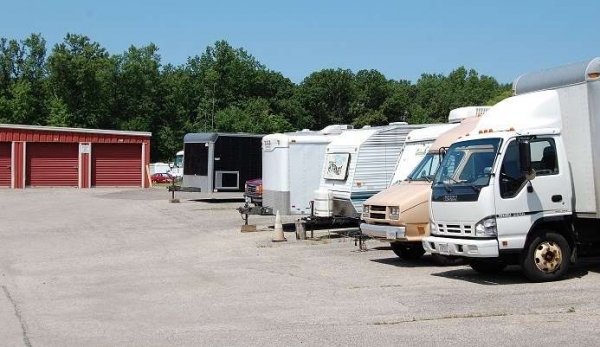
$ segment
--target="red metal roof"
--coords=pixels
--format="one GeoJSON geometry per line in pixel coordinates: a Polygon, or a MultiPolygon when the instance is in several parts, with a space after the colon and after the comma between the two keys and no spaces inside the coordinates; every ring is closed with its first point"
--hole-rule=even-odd
{"type": "Polygon", "coordinates": [[[149,143],[151,133],[145,132],[94,129],[76,128],[39,126],[24,125],[0,124],[0,142],[16,141],[39,142],[79,142],[102,143],[149,143]]]}

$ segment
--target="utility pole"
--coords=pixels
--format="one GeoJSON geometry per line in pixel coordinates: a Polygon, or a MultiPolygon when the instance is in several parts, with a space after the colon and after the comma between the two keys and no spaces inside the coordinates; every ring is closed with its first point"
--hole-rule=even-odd
{"type": "Polygon", "coordinates": [[[215,108],[215,97],[216,81],[213,85],[212,105],[212,120],[211,127],[212,131],[214,131],[214,127],[215,113],[214,114],[215,108]]]}

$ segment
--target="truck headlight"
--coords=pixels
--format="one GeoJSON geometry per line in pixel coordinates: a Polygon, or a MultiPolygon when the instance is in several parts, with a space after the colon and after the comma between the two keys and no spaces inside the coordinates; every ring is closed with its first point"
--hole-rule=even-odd
{"type": "Polygon", "coordinates": [[[430,219],[429,221],[430,231],[431,234],[434,235],[438,233],[438,228],[434,221],[430,219]]]}
{"type": "Polygon", "coordinates": [[[475,226],[475,236],[493,236],[493,237],[497,236],[497,233],[496,220],[495,216],[490,216],[485,218],[478,222],[475,226]]]}
{"type": "Polygon", "coordinates": [[[363,211],[362,213],[363,217],[369,217],[370,211],[370,205],[363,205],[363,211]]]}
{"type": "Polygon", "coordinates": [[[389,218],[392,220],[398,220],[400,215],[399,207],[397,206],[391,206],[393,207],[389,207],[389,218]]]}

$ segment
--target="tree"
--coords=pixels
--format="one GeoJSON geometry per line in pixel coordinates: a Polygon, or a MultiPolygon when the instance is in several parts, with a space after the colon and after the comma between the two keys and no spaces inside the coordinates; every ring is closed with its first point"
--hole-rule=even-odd
{"type": "Polygon", "coordinates": [[[261,134],[267,134],[271,133],[292,131],[294,127],[283,117],[272,113],[266,100],[257,98],[244,101],[240,106],[232,106],[218,112],[216,122],[218,131],[227,132],[244,132],[261,134]]]}
{"type": "MultiPolygon", "coordinates": [[[[111,118],[111,98],[114,92],[114,65],[105,49],[85,36],[68,34],[62,43],[55,45],[51,54],[48,59],[48,67],[51,98],[55,99],[54,103],[65,104],[67,112],[63,116],[63,120],[67,125],[75,127],[100,128],[110,127],[115,123],[111,118]]],[[[51,117],[48,121],[53,122],[56,117],[51,117]]]]}
{"type": "Polygon", "coordinates": [[[303,80],[299,88],[299,93],[298,97],[302,106],[314,119],[312,126],[316,128],[321,128],[330,124],[349,124],[352,120],[352,116],[350,112],[352,102],[355,98],[355,92],[353,83],[354,75],[351,70],[333,69],[327,69],[313,73],[303,80]]]}
{"type": "Polygon", "coordinates": [[[121,129],[141,131],[151,131],[156,130],[155,120],[160,117],[159,108],[162,102],[163,93],[161,89],[160,60],[158,49],[153,43],[149,45],[139,48],[132,46],[118,59],[116,68],[117,74],[115,109],[114,107],[112,116],[117,118],[118,126],[121,129]]]}
{"type": "Polygon", "coordinates": [[[505,89],[504,91],[488,100],[485,105],[492,106],[501,101],[512,96],[513,96],[513,92],[511,88],[509,87],[504,87],[505,89]]]}
{"type": "Polygon", "coordinates": [[[38,34],[33,34],[26,39],[19,42],[15,40],[0,39],[0,121],[9,123],[24,124],[40,124],[46,112],[45,105],[46,98],[45,77],[45,57],[46,53],[45,40],[38,34]]]}

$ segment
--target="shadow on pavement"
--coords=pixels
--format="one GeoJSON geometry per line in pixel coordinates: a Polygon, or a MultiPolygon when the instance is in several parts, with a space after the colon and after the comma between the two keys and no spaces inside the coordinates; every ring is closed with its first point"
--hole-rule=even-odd
{"type": "Polygon", "coordinates": [[[198,199],[189,199],[188,201],[196,202],[213,203],[227,203],[240,202],[244,202],[244,198],[200,198],[198,199]]]}
{"type": "Polygon", "coordinates": [[[441,268],[460,266],[464,266],[463,262],[449,265],[441,265],[437,264],[431,255],[425,255],[419,259],[415,260],[405,260],[398,257],[397,256],[389,258],[375,259],[371,259],[371,261],[382,264],[395,266],[400,267],[416,268],[419,267],[443,267],[441,268]]]}
{"type": "MultiPolygon", "coordinates": [[[[509,266],[503,271],[497,274],[483,274],[469,268],[458,269],[436,273],[431,275],[441,277],[465,281],[483,285],[506,285],[530,283],[532,282],[522,274],[519,266],[509,266]]],[[[574,280],[583,278],[590,272],[600,273],[600,264],[587,262],[583,262],[572,265],[567,273],[562,280],[574,280]]]]}

